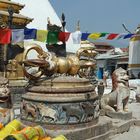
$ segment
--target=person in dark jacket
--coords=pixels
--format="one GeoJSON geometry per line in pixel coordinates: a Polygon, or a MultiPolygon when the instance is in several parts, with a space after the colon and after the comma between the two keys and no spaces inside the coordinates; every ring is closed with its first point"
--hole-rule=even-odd
{"type": "Polygon", "coordinates": [[[99,99],[99,103],[101,106],[101,99],[103,95],[104,91],[104,82],[102,81],[100,81],[97,87],[97,90],[99,99]]]}

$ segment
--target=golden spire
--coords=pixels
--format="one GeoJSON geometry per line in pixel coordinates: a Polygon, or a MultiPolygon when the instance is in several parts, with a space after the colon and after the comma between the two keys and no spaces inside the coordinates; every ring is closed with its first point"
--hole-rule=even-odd
{"type": "Polygon", "coordinates": [[[78,20],[76,28],[77,31],[80,31],[80,20],[78,20]]]}

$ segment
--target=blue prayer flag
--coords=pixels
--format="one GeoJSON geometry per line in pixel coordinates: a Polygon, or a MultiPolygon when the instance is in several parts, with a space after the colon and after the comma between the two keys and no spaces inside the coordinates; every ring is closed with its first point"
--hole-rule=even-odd
{"type": "Polygon", "coordinates": [[[124,36],[124,39],[130,38],[135,34],[128,34],[124,36]]]}
{"type": "Polygon", "coordinates": [[[81,40],[87,40],[88,37],[90,33],[82,33],[81,40]]]}
{"type": "Polygon", "coordinates": [[[24,31],[24,36],[25,34],[24,39],[36,39],[36,37],[37,29],[31,29],[25,28],[24,31]]]}

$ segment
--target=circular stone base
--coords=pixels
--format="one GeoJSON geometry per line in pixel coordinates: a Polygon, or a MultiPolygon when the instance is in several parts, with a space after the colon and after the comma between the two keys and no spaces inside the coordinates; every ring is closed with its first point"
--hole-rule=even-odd
{"type": "MultiPolygon", "coordinates": [[[[69,140],[102,140],[108,140],[110,135],[110,131],[112,128],[112,123],[111,121],[104,118],[102,119],[100,119],[98,123],[98,120],[95,120],[92,122],[80,124],[68,125],[58,125],[60,126],[48,125],[44,126],[41,124],[46,130],[47,134],[53,137],[55,137],[61,134],[67,136],[65,137],[69,140]]],[[[32,126],[36,125],[30,122],[23,121],[24,124],[27,124],[31,126],[32,126]]]]}
{"type": "Polygon", "coordinates": [[[83,78],[68,76],[60,76],[62,77],[57,77],[50,79],[41,79],[28,87],[26,94],[25,93],[22,97],[21,110],[21,119],[34,123],[38,123],[48,125],[67,125],[65,126],[76,124],[82,124],[90,122],[98,123],[94,120],[98,120],[99,114],[99,102],[97,94],[95,92],[95,87],[91,84],[89,80],[83,78]]]}

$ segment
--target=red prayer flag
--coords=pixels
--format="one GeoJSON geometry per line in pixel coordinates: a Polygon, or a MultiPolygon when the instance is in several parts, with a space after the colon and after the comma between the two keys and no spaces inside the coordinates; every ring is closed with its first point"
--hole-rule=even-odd
{"type": "Polygon", "coordinates": [[[60,41],[64,42],[68,40],[70,35],[70,33],[68,32],[59,32],[58,39],[60,41]]]}
{"type": "Polygon", "coordinates": [[[0,29],[0,44],[9,44],[11,39],[11,35],[12,33],[11,29],[0,29]]]}
{"type": "Polygon", "coordinates": [[[117,37],[118,34],[117,34],[111,33],[113,34],[109,34],[107,38],[109,40],[111,40],[117,37]]]}

